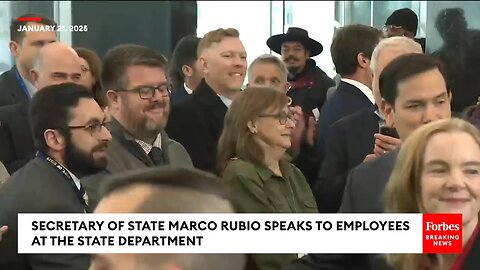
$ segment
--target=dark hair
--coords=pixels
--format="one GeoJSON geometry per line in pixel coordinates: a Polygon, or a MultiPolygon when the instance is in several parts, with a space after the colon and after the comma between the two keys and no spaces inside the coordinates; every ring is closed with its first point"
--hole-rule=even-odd
{"type": "Polygon", "coordinates": [[[108,196],[110,194],[129,187],[136,184],[150,184],[156,186],[170,186],[170,187],[187,189],[218,196],[230,201],[230,196],[223,182],[216,176],[210,173],[202,171],[198,169],[161,167],[154,167],[138,170],[130,171],[107,178],[106,183],[102,191],[102,197],[108,196]]]}
{"type": "MultiPolygon", "coordinates": [[[[379,82],[379,88],[381,96],[388,103],[393,106],[398,95],[398,85],[403,81],[411,77],[434,69],[438,69],[444,78],[446,84],[447,84],[446,75],[444,68],[441,62],[432,56],[423,54],[414,53],[410,54],[407,54],[400,56],[387,65],[380,75],[379,82]]],[[[447,91],[450,92],[448,85],[447,86],[447,91]]]]}
{"type": "Polygon", "coordinates": [[[112,89],[122,89],[126,87],[128,83],[126,75],[126,69],[131,66],[140,65],[140,66],[159,67],[166,71],[167,67],[167,60],[163,55],[158,53],[154,50],[144,46],[132,44],[123,44],[115,47],[109,50],[106,54],[103,61],[102,80],[102,86],[105,91],[112,89]]]}
{"type": "Polygon", "coordinates": [[[57,129],[63,136],[68,137],[70,136],[70,132],[68,128],[68,123],[72,117],[70,110],[76,106],[81,98],[94,99],[91,91],[83,86],[73,83],[64,83],[55,85],[48,86],[40,90],[33,96],[30,111],[30,119],[35,147],[39,151],[45,152],[49,149],[44,138],[44,132],[48,129],[57,129]]]}
{"type": "Polygon", "coordinates": [[[39,14],[32,13],[28,13],[20,16],[17,18],[12,19],[10,25],[10,40],[15,42],[20,43],[22,42],[24,37],[25,37],[25,31],[18,31],[19,27],[24,27],[30,21],[23,21],[18,19],[23,18],[39,18],[39,20],[34,22],[40,24],[52,26],[56,27],[57,23],[52,19],[46,16],[39,14]]]}
{"type": "Polygon", "coordinates": [[[86,60],[89,66],[90,72],[95,81],[94,86],[93,84],[92,90],[95,99],[99,105],[103,108],[107,105],[106,103],[106,99],[101,86],[101,82],[102,62],[99,56],[93,51],[86,48],[74,48],[78,56],[86,60]]]}
{"type": "Polygon", "coordinates": [[[370,26],[358,24],[350,25],[338,29],[333,39],[331,46],[331,56],[336,69],[336,72],[342,76],[354,74],[358,66],[358,61],[357,57],[359,53],[363,53],[366,57],[371,58],[374,49],[380,40],[382,35],[381,31],[370,26]]]}
{"type": "Polygon", "coordinates": [[[197,59],[197,48],[201,38],[191,35],[182,38],[177,44],[173,52],[172,56],[170,60],[169,75],[169,79],[172,85],[174,90],[179,89],[184,81],[185,77],[181,68],[185,65],[192,67],[197,59]]]}

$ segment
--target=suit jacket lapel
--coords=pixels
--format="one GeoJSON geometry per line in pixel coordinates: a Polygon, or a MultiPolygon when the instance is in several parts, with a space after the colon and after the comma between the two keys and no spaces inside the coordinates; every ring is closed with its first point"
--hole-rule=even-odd
{"type": "Polygon", "coordinates": [[[211,128],[215,140],[219,140],[218,139],[223,129],[224,117],[228,109],[221,99],[205,81],[206,80],[202,80],[196,91],[193,93],[194,97],[198,100],[198,102],[207,108],[206,112],[207,116],[205,120],[211,128]]]}
{"type": "Polygon", "coordinates": [[[10,94],[15,101],[18,102],[29,101],[29,99],[23,91],[17,79],[16,74],[16,66],[12,67],[9,71],[8,70],[6,75],[7,77],[8,85],[12,86],[7,89],[6,90],[10,92],[10,94]]]}
{"type": "Polygon", "coordinates": [[[133,155],[148,166],[152,166],[154,165],[150,158],[147,156],[139,144],[135,140],[131,134],[129,134],[127,130],[123,128],[123,127],[117,120],[112,117],[112,123],[110,129],[112,136],[133,155]]]}

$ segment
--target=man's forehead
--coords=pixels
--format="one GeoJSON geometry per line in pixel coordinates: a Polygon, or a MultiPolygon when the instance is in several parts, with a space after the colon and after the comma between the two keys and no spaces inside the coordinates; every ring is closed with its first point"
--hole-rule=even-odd
{"type": "Polygon", "coordinates": [[[252,71],[252,72],[256,77],[268,75],[266,76],[275,76],[279,78],[283,77],[282,76],[282,72],[280,68],[276,64],[272,63],[258,63],[253,66],[252,71]]]}
{"type": "Polygon", "coordinates": [[[96,101],[92,98],[81,98],[76,106],[70,109],[72,120],[73,121],[83,122],[80,124],[85,124],[87,121],[95,119],[101,122],[106,118],[104,113],[96,101]]]}

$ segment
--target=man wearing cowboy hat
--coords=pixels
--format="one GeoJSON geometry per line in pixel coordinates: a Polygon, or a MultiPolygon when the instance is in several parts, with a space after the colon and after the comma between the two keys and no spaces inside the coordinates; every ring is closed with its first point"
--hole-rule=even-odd
{"type": "Polygon", "coordinates": [[[289,72],[288,80],[291,85],[287,95],[291,97],[293,105],[300,105],[303,109],[307,118],[312,115],[312,110],[318,118],[318,114],[326,98],[327,89],[335,85],[335,83],[326,73],[316,66],[316,62],[310,58],[319,55],[323,50],[323,46],[317,41],[309,37],[307,31],[301,28],[295,27],[290,27],[286,33],[272,36],[267,40],[268,47],[275,52],[281,55],[286,65],[289,72]]]}

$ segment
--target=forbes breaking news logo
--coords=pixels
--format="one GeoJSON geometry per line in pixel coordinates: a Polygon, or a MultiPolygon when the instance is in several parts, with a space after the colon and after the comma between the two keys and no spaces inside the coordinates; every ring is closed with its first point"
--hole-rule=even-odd
{"type": "Polygon", "coordinates": [[[447,254],[462,253],[462,214],[423,214],[423,253],[440,253],[447,254]]]}

